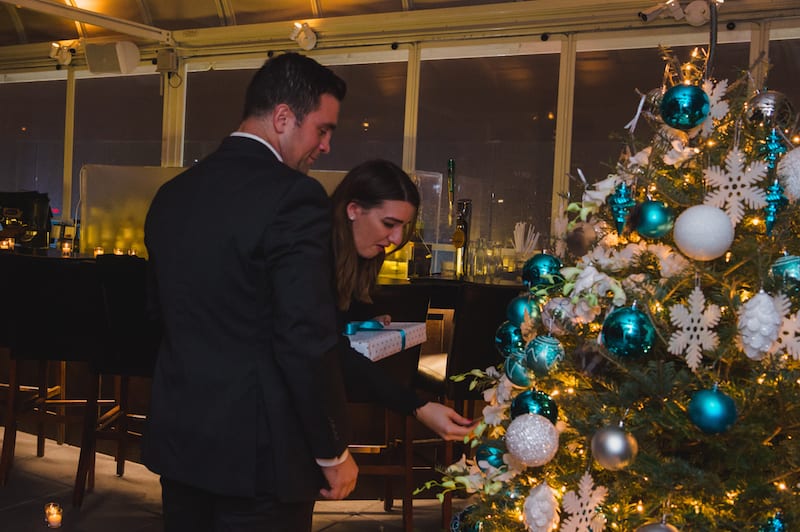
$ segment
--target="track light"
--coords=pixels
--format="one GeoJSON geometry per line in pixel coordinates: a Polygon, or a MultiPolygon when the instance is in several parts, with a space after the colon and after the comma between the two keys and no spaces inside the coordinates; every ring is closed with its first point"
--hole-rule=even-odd
{"type": "Polygon", "coordinates": [[[66,66],[71,63],[74,52],[74,50],[57,42],[52,42],[50,47],[49,56],[51,59],[55,59],[59,66],[66,66]]]}
{"type": "Polygon", "coordinates": [[[657,4],[649,8],[638,13],[639,18],[644,22],[649,22],[658,18],[665,13],[677,20],[684,18],[684,13],[678,0],[669,0],[666,2],[657,4]]]}
{"type": "Polygon", "coordinates": [[[294,27],[289,36],[293,40],[304,50],[311,50],[316,46],[317,40],[317,36],[313,29],[306,23],[295,22],[294,27]]]}

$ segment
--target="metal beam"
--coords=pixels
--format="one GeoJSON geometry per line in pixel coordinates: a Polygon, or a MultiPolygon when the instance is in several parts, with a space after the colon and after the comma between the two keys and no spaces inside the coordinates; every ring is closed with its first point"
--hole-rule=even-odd
{"type": "Polygon", "coordinates": [[[11,5],[5,5],[8,12],[18,38],[18,42],[23,44],[28,42],[27,35],[25,31],[24,25],[22,23],[17,10],[11,5]]]}
{"type": "Polygon", "coordinates": [[[61,4],[50,0],[0,0],[0,1],[20,7],[80,22],[98,26],[124,34],[155,41],[170,45],[174,44],[171,31],[127,20],[117,18],[107,15],[61,4]]]}

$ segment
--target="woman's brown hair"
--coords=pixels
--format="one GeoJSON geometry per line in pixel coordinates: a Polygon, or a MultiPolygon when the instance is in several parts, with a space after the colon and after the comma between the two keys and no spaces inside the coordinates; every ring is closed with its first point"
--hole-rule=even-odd
{"type": "Polygon", "coordinates": [[[369,160],[355,167],[347,174],[332,194],[333,216],[332,238],[337,294],[337,305],[342,310],[347,310],[353,300],[371,302],[371,293],[377,282],[378,274],[385,258],[383,253],[371,259],[365,259],[359,256],[355,246],[351,224],[347,214],[347,206],[351,201],[365,209],[371,209],[379,206],[385,201],[404,201],[410,203],[415,209],[414,219],[405,227],[403,240],[395,250],[402,248],[412,236],[420,200],[420,196],[416,186],[406,172],[392,162],[385,160],[369,160]]]}

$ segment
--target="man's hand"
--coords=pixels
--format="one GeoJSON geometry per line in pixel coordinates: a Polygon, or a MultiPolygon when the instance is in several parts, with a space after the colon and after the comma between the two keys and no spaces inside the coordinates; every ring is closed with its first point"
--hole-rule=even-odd
{"type": "Polygon", "coordinates": [[[323,498],[336,500],[345,498],[355,489],[358,472],[358,467],[352,456],[348,454],[347,459],[343,462],[335,466],[325,467],[321,468],[330,488],[328,489],[321,489],[320,492],[323,498]]]}
{"type": "Polygon", "coordinates": [[[429,402],[416,410],[415,414],[418,420],[445,440],[456,441],[461,440],[468,435],[473,427],[474,422],[460,415],[451,408],[436,402],[429,402]]]}

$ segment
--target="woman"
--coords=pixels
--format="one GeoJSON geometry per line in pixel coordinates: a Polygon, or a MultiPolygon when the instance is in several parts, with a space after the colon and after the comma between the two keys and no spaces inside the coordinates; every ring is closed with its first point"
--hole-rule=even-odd
{"type": "MultiPolygon", "coordinates": [[[[355,301],[371,303],[370,295],[376,287],[378,273],[384,260],[386,247],[393,245],[399,248],[408,243],[420,203],[419,191],[407,174],[393,163],[383,160],[372,160],[361,164],[349,172],[332,194],[333,212],[333,247],[337,303],[342,327],[349,319],[347,313],[355,301]]],[[[343,365],[347,390],[358,390],[387,407],[405,414],[414,414],[418,420],[446,440],[461,440],[471,431],[472,422],[456,413],[453,409],[439,403],[422,401],[414,391],[396,382],[368,359],[350,348],[348,340],[343,339],[343,365]]],[[[380,321],[387,326],[391,321],[391,316],[380,316],[380,321]]]]}

